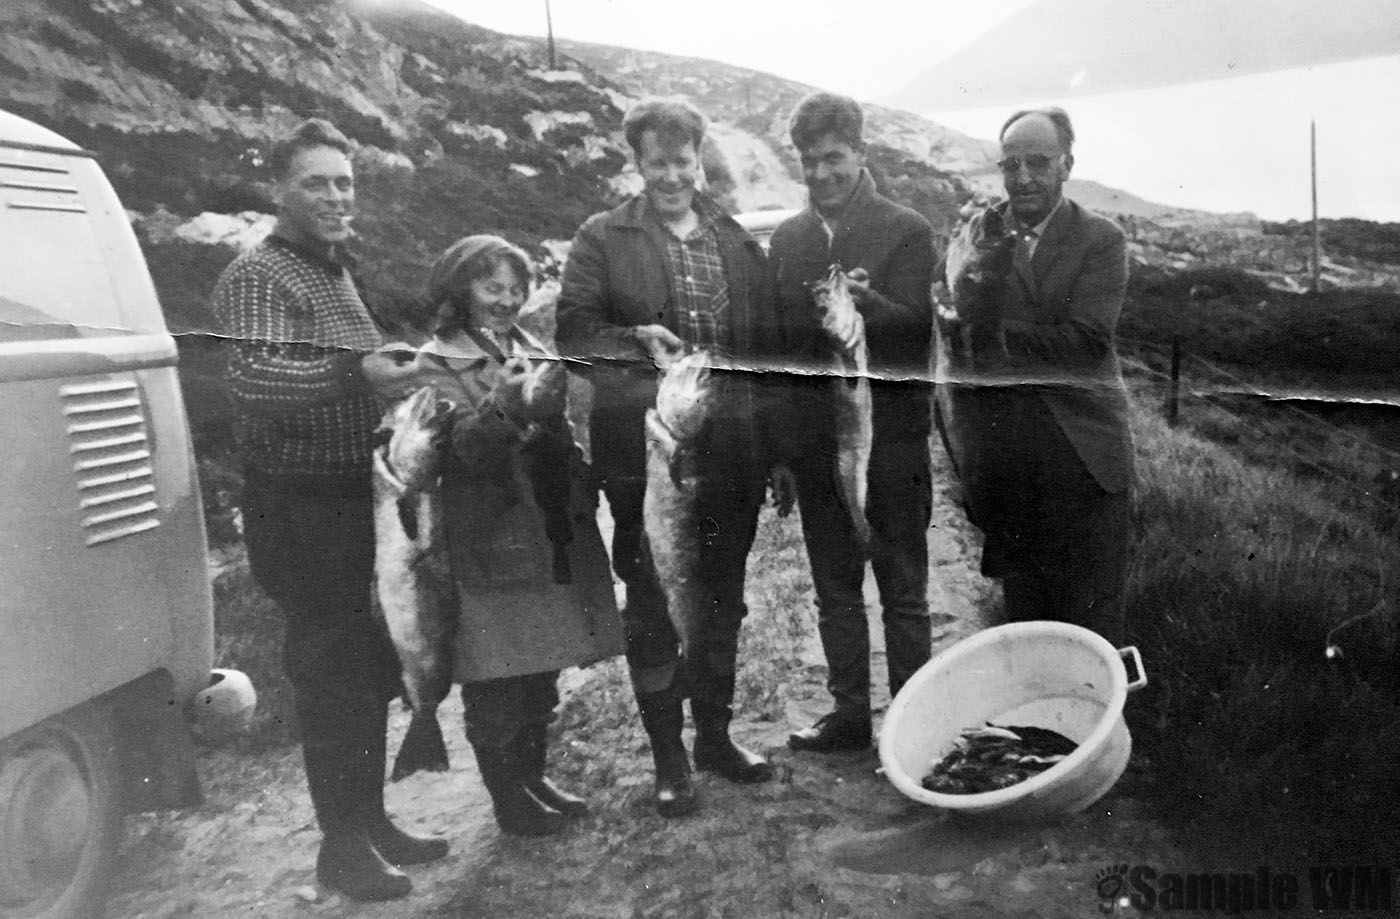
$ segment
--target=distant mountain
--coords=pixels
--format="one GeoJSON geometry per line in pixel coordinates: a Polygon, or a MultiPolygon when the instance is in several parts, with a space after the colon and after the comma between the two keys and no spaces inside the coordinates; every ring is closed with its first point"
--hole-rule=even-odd
{"type": "Polygon", "coordinates": [[[909,84],[882,101],[895,107],[928,113],[1177,84],[1400,53],[1400,17],[1394,0],[1231,0],[1038,0],[918,75],[909,84]]]}
{"type": "Polygon", "coordinates": [[[1070,178],[1066,183],[1064,191],[1066,196],[1095,211],[1154,219],[1158,219],[1181,213],[1181,209],[1145,200],[1128,192],[1106,186],[1096,181],[1070,178]]]}

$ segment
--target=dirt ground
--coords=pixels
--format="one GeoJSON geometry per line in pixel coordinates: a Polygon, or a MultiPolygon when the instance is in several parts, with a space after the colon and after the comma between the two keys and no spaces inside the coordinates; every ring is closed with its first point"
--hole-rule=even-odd
{"type": "MultiPolygon", "coordinates": [[[[557,837],[525,841],[500,834],[460,725],[460,702],[453,695],[440,712],[453,764],[448,774],[420,774],[388,787],[389,809],[404,827],[449,837],[452,854],[440,863],[411,869],[415,890],[404,902],[361,905],[316,888],[313,867],[318,840],[295,748],[254,755],[203,748],[200,765],[208,802],[191,812],[131,817],[108,912],[110,919],[229,919],[249,917],[491,917],[495,919],[638,917],[941,917],[1066,919],[1100,915],[1095,875],[1108,864],[1181,864],[1165,836],[1130,796],[1138,761],[1113,793],[1083,814],[1054,824],[1008,829],[964,827],[900,795],[880,774],[877,754],[797,755],[783,745],[789,730],[808,724],[826,709],[825,670],[810,603],[810,582],[794,519],[781,521],[765,510],[756,555],[767,560],[751,571],[735,736],[772,757],[778,778],[762,786],[737,786],[703,773],[698,779],[702,810],[688,819],[664,820],[650,807],[651,762],[620,660],[566,674],[550,769],[561,783],[588,796],[594,812],[557,837]]],[[[997,600],[976,571],[974,538],[958,510],[940,492],[930,533],[931,597],[938,649],[976,630],[997,600]]],[[[873,626],[876,687],[884,681],[881,631],[873,626]]],[[[396,706],[390,736],[391,755],[408,721],[396,706]]]]}

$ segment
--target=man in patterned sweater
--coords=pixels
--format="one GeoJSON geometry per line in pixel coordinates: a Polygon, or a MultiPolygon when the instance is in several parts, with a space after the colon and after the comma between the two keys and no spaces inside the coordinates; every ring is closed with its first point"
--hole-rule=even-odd
{"type": "Polygon", "coordinates": [[[254,578],[285,612],[284,668],[292,685],[311,798],[324,838],[316,863],[319,881],[357,900],[386,900],[406,895],[412,886],[398,866],[426,862],[447,854],[444,840],[413,837],[393,826],[384,811],[383,788],[387,703],[397,691],[397,662],[384,630],[372,617],[370,607],[374,553],[370,457],[381,408],[360,370],[363,357],[382,343],[343,259],[355,195],[349,141],[331,124],[315,118],[276,145],[271,158],[280,212],[270,238],[232,262],[221,275],[213,295],[214,307],[233,343],[228,376],[235,406],[235,432],[246,475],[242,509],[249,562],[254,578]]]}

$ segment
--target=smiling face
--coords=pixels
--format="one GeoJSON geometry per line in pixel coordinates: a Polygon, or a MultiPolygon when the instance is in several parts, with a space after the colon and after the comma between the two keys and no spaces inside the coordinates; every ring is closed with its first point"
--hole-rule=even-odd
{"type": "Polygon", "coordinates": [[[646,192],[652,206],[663,220],[672,222],[682,220],[690,210],[701,175],[701,163],[698,150],[688,137],[674,133],[663,133],[650,129],[641,134],[637,158],[639,171],[644,179],[646,192]]]}
{"type": "Polygon", "coordinates": [[[1048,216],[1060,200],[1064,183],[1069,176],[1074,156],[1063,148],[1053,122],[1043,114],[1033,113],[1020,118],[1008,127],[1001,141],[1002,157],[1000,164],[1011,210],[1023,226],[1034,227],[1048,216]]]}
{"type": "Polygon", "coordinates": [[[823,136],[800,152],[803,174],[813,206],[822,213],[829,216],[839,213],[846,203],[859,180],[865,161],[864,150],[853,148],[851,144],[830,133],[823,136]]]}
{"type": "Polygon", "coordinates": [[[354,183],[351,162],[346,154],[330,146],[315,146],[297,151],[287,165],[286,174],[277,182],[278,226],[280,234],[292,241],[317,248],[326,248],[346,241],[352,234],[350,223],[354,207],[354,183]]]}
{"type": "Polygon", "coordinates": [[[468,302],[469,320],[472,327],[486,329],[498,334],[508,331],[514,323],[528,296],[528,283],[506,259],[497,259],[490,274],[470,280],[468,302]]]}

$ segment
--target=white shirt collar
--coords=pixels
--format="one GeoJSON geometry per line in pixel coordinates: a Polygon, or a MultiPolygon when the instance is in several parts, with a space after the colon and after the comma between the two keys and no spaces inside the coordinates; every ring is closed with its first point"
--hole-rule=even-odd
{"type": "Polygon", "coordinates": [[[1029,256],[1033,256],[1036,248],[1046,228],[1059,210],[1064,206],[1065,200],[1062,194],[1059,199],[1048,215],[1034,227],[1027,229],[1022,226],[1012,213],[1014,227],[1021,239],[1025,243],[1029,256]]]}

